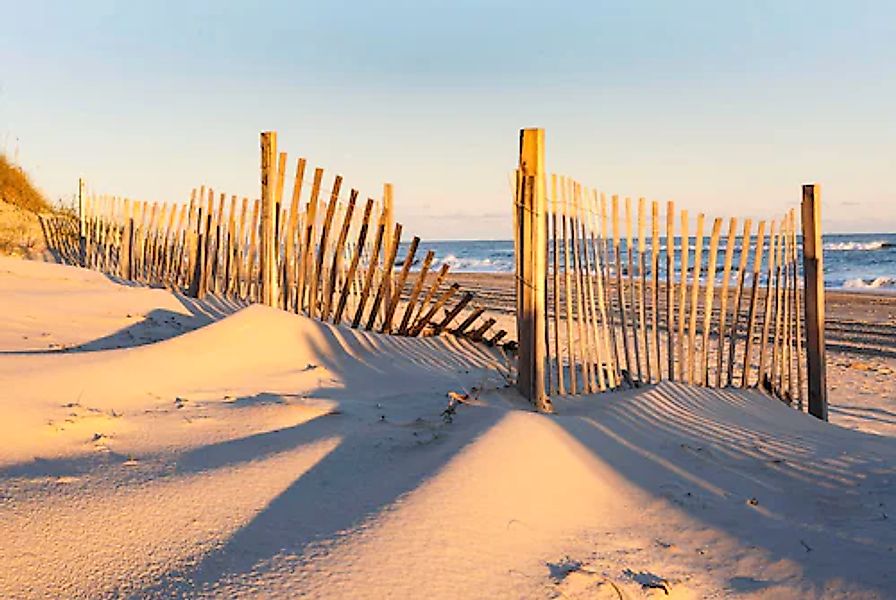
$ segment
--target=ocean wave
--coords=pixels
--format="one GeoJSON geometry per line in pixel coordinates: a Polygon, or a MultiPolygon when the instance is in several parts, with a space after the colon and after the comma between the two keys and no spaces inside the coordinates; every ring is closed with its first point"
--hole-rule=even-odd
{"type": "Polygon", "coordinates": [[[469,257],[465,258],[461,258],[453,254],[449,254],[438,260],[434,267],[438,267],[442,264],[448,264],[452,272],[514,272],[514,264],[513,260],[486,257],[478,258],[469,257]]]}
{"type": "Polygon", "coordinates": [[[868,289],[891,288],[896,287],[896,279],[884,276],[880,276],[868,281],[860,278],[850,279],[844,282],[843,287],[851,289],[868,289]]]}
{"type": "Polygon", "coordinates": [[[827,251],[871,251],[896,247],[894,243],[881,240],[865,242],[852,241],[824,243],[823,249],[827,251]]]}

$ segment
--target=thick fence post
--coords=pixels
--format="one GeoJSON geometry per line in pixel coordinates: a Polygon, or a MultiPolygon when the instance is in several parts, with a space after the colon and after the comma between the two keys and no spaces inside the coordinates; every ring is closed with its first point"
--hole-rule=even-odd
{"type": "Polygon", "coordinates": [[[260,276],[261,282],[261,300],[264,305],[274,306],[277,296],[277,246],[276,227],[277,211],[275,194],[276,176],[276,132],[261,132],[261,197],[262,201],[261,212],[260,276]]]}
{"type": "Polygon", "coordinates": [[[515,216],[517,311],[517,334],[519,343],[517,388],[540,411],[551,412],[552,408],[549,398],[545,395],[545,360],[546,354],[545,331],[546,277],[547,257],[545,181],[544,162],[544,129],[523,129],[520,134],[519,168],[515,198],[515,216]]]}
{"type": "Polygon", "coordinates": [[[807,342],[808,408],[810,414],[822,420],[828,420],[828,413],[826,381],[825,334],[825,303],[823,274],[820,187],[814,184],[805,184],[802,189],[802,203],[801,207],[803,244],[803,257],[805,296],[805,318],[807,342]]]}

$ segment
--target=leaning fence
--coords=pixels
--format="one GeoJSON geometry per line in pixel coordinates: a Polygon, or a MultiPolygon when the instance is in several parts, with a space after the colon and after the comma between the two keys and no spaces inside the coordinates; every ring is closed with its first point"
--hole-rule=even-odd
{"type": "Polygon", "coordinates": [[[434,270],[435,254],[431,249],[420,258],[418,236],[402,245],[403,226],[394,222],[391,184],[385,184],[382,198],[362,200],[357,189],[346,192],[341,175],[334,175],[325,186],[325,170],[316,167],[311,174],[305,158],[297,159],[292,175],[292,193],[286,196],[288,155],[276,152],[276,133],[262,133],[261,198],[252,201],[201,187],[192,191],[189,203],[150,203],[115,197],[88,195],[80,188],[79,219],[60,216],[46,218],[43,223],[49,244],[63,261],[102,271],[115,278],[176,290],[197,298],[212,295],[248,302],[260,302],[326,322],[402,336],[432,335],[446,332],[491,345],[500,343],[508,333],[503,330],[493,331],[496,321],[470,292],[449,281],[447,263],[434,270]]]}
{"type": "MultiPolygon", "coordinates": [[[[808,395],[810,412],[824,418],[818,395],[823,389],[823,360],[823,336],[819,342],[819,305],[823,321],[823,294],[817,294],[819,271],[814,246],[804,260],[812,263],[812,290],[801,267],[796,211],[791,208],[772,221],[711,218],[677,209],[675,204],[610,196],[565,177],[545,173],[543,130],[523,130],[515,196],[520,390],[543,410],[551,410],[551,396],[595,393],[667,380],[712,387],[757,387],[802,410],[808,395]],[[807,354],[803,333],[808,333],[810,350],[807,354]]],[[[810,222],[817,224],[816,186],[808,186],[810,222]]],[[[820,228],[812,228],[811,237],[820,236],[820,228]]]]}

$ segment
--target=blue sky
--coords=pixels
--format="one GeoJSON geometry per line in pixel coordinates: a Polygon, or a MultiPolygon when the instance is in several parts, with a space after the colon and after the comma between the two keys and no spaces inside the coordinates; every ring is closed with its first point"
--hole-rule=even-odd
{"type": "Polygon", "coordinates": [[[0,148],[15,154],[45,192],[53,198],[71,196],[82,173],[98,191],[149,200],[184,200],[199,183],[240,195],[258,195],[258,133],[266,128],[278,130],[281,149],[341,175],[364,195],[377,196],[384,180],[395,183],[397,215],[408,231],[430,238],[507,238],[511,236],[509,174],[515,165],[519,128],[546,127],[548,167],[609,192],[667,201],[713,216],[775,216],[798,199],[802,182],[817,181],[822,185],[827,231],[896,231],[896,2],[271,2],[0,2],[0,148]]]}

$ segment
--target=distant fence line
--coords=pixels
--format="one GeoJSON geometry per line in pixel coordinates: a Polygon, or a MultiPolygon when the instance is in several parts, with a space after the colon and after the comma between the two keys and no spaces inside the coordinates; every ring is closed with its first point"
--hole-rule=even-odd
{"type": "Polygon", "coordinates": [[[805,186],[803,206],[804,270],[799,269],[795,208],[771,222],[729,219],[723,235],[723,218],[708,221],[702,213],[696,216],[693,253],[690,247],[692,222],[686,210],[677,211],[673,202],[666,202],[664,220],[658,203],[638,199],[636,209],[630,198],[609,197],[571,179],[547,174],[544,167],[544,131],[522,130],[514,210],[518,292],[519,390],[544,411],[552,410],[550,396],[598,392],[668,380],[713,387],[757,387],[802,410],[806,396],[810,413],[826,419],[823,361],[823,295],[820,260],[820,226],[816,186],[805,186]],[[710,247],[704,257],[704,241],[708,238],[710,247]],[[722,272],[720,285],[715,284],[718,270],[722,272]]]}
{"type": "Polygon", "coordinates": [[[502,343],[508,332],[493,330],[496,320],[488,316],[487,307],[478,305],[473,293],[462,290],[457,283],[447,283],[448,265],[433,271],[434,251],[428,251],[413,274],[420,238],[412,238],[402,258],[398,256],[403,227],[393,219],[392,186],[386,183],[382,200],[360,200],[358,190],[352,189],[346,198],[342,176],[333,177],[327,202],[323,168],[314,169],[308,186],[307,159],[297,159],[289,202],[283,199],[287,168],[287,153],[277,153],[275,132],[262,133],[261,199],[252,201],[201,187],[192,191],[189,204],[141,202],[106,196],[88,196],[80,185],[78,220],[57,216],[43,219],[47,241],[62,260],[101,271],[121,279],[178,290],[199,299],[208,294],[264,304],[336,324],[403,336],[431,335],[446,332],[491,345],[502,343]]]}

